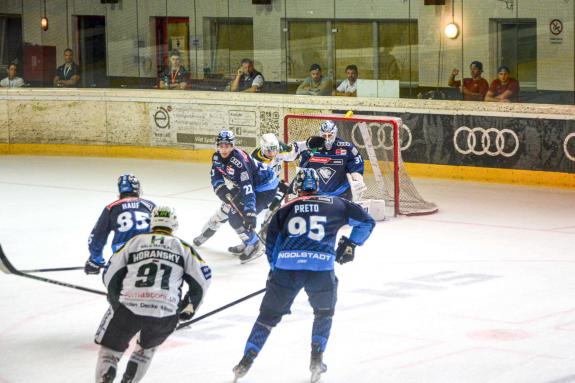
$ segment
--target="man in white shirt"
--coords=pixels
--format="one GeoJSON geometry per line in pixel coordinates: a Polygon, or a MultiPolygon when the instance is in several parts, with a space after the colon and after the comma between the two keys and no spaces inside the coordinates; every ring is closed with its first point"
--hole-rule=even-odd
{"type": "Polygon", "coordinates": [[[22,87],[24,84],[24,80],[21,78],[16,76],[17,71],[17,67],[16,64],[11,63],[13,64],[9,64],[8,69],[8,77],[5,78],[0,81],[0,87],[7,88],[13,88],[22,87]]]}
{"type": "Polygon", "coordinates": [[[333,93],[333,95],[338,96],[346,96],[353,97],[357,96],[357,89],[358,69],[356,65],[351,64],[346,67],[346,72],[347,80],[342,81],[333,93]]]}

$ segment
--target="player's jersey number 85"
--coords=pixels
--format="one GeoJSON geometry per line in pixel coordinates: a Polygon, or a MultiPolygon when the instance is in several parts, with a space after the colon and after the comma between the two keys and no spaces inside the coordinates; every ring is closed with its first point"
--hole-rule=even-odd
{"type": "Polygon", "coordinates": [[[143,230],[149,227],[150,217],[149,213],[138,211],[131,212],[124,212],[118,215],[117,219],[118,229],[119,232],[126,232],[134,228],[138,230],[143,230]]]}

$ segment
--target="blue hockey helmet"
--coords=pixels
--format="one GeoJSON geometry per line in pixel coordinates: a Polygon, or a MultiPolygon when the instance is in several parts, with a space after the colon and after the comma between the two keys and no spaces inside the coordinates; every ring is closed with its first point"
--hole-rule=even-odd
{"type": "Polygon", "coordinates": [[[296,189],[299,193],[308,194],[312,194],[317,192],[319,188],[319,177],[316,170],[312,168],[300,168],[297,174],[296,189]]]}
{"type": "Polygon", "coordinates": [[[137,177],[130,173],[125,173],[119,177],[118,182],[118,191],[120,195],[126,193],[134,193],[139,195],[141,189],[140,182],[137,177]]]}
{"type": "Polygon", "coordinates": [[[232,131],[228,130],[223,130],[217,135],[216,140],[216,146],[218,146],[222,143],[227,143],[233,146],[235,146],[236,139],[235,135],[232,131]]]}
{"type": "Polygon", "coordinates": [[[335,123],[330,120],[325,120],[320,125],[320,136],[326,139],[325,146],[329,151],[337,136],[338,129],[335,123]]]}

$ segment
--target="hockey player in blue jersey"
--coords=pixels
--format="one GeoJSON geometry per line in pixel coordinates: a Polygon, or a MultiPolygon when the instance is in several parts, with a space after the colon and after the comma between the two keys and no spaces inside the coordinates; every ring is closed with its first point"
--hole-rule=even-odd
{"type": "MultiPolygon", "coordinates": [[[[262,135],[260,142],[260,147],[255,149],[251,154],[251,157],[273,169],[278,178],[281,178],[282,166],[284,162],[291,162],[296,160],[302,151],[309,150],[313,150],[323,146],[325,141],[323,138],[316,136],[311,137],[306,141],[295,142],[291,144],[286,144],[282,142],[272,133],[267,133],[262,135]]],[[[195,246],[199,247],[215,234],[222,224],[228,221],[228,215],[230,208],[229,203],[222,203],[204,226],[200,235],[194,238],[193,242],[195,246]]],[[[264,220],[264,225],[259,235],[263,237],[266,234],[264,230],[271,214],[277,209],[283,200],[285,194],[289,188],[288,184],[285,180],[279,182],[275,198],[269,206],[269,210],[264,220]]],[[[232,253],[238,255],[243,252],[245,246],[242,242],[240,245],[232,246],[227,249],[232,253]]]]}
{"type": "Polygon", "coordinates": [[[337,136],[338,129],[333,121],[328,120],[321,123],[320,128],[320,136],[325,139],[324,147],[315,153],[305,152],[302,153],[300,162],[302,167],[315,169],[319,176],[320,181],[319,192],[326,195],[337,196],[356,201],[360,199],[362,194],[367,189],[363,180],[364,166],[364,162],[358,150],[352,143],[345,141],[337,136]]]}
{"type": "Polygon", "coordinates": [[[156,204],[140,197],[141,188],[139,180],[133,174],[122,174],[118,180],[118,185],[119,199],[104,208],[88,239],[88,244],[90,255],[85,264],[84,270],[86,274],[99,274],[101,268],[105,266],[106,262],[103,256],[103,251],[110,233],[112,230],[114,234],[111,246],[114,253],[126,242],[134,236],[149,231],[150,215],[156,204]]]}
{"type": "Polygon", "coordinates": [[[323,361],[323,355],[329,338],[337,297],[338,280],[334,272],[334,261],[342,264],[353,260],[356,246],[361,245],[368,239],[375,225],[375,221],[361,206],[342,198],[316,193],[320,183],[315,169],[304,168],[298,171],[296,185],[299,196],[279,209],[273,217],[269,226],[266,242],[266,253],[271,269],[266,286],[266,291],[260,307],[260,313],[252,329],[246,344],[243,357],[233,370],[236,380],[244,376],[263,347],[271,331],[280,321],[283,315],[289,314],[292,303],[302,287],[306,292],[314,312],[311,342],[311,381],[316,382],[327,369],[323,361]],[[350,237],[341,236],[336,250],[335,245],[338,229],[347,224],[353,227],[350,237]]]}
{"type": "Polygon", "coordinates": [[[221,201],[231,206],[228,216],[230,224],[239,236],[245,246],[239,260],[244,263],[258,256],[261,245],[255,230],[257,222],[257,214],[269,206],[274,198],[279,182],[278,178],[272,169],[256,161],[245,152],[235,146],[235,136],[233,132],[225,130],[218,134],[216,141],[217,150],[212,157],[211,181],[214,191],[221,201]],[[226,179],[232,186],[231,190],[226,184],[226,179]]]}

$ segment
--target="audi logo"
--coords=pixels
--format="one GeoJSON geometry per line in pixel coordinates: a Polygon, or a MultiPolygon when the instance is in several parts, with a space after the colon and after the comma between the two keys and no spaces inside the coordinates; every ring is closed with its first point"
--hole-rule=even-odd
{"type": "Polygon", "coordinates": [[[569,140],[574,137],[575,137],[575,133],[570,133],[565,139],[563,145],[564,152],[567,158],[571,160],[571,161],[575,161],[575,156],[572,155],[569,150],[568,147],[569,140]]]}
{"type": "MultiPolygon", "coordinates": [[[[390,150],[393,149],[393,125],[389,123],[382,123],[372,122],[367,125],[369,133],[374,149],[378,149],[382,148],[386,150],[390,150]],[[374,137],[374,133],[375,131],[375,140],[374,137]]],[[[404,130],[407,140],[403,141],[400,134],[400,151],[407,150],[410,146],[412,141],[412,135],[408,125],[402,124],[399,128],[404,130]]],[[[355,123],[351,131],[352,143],[359,149],[365,149],[366,146],[363,139],[359,143],[356,137],[356,131],[360,123],[355,123]]],[[[361,137],[361,133],[359,133],[359,137],[361,137]]]]}
{"type": "Polygon", "coordinates": [[[486,154],[490,156],[496,156],[501,155],[505,157],[511,157],[516,154],[519,148],[519,140],[517,134],[513,131],[509,129],[504,129],[500,130],[493,128],[486,128],[478,127],[470,128],[466,126],[461,126],[454,133],[453,141],[455,149],[461,154],[466,155],[471,153],[479,156],[486,154]],[[466,144],[466,148],[459,147],[458,138],[459,134],[467,134],[466,139],[462,140],[466,144]],[[514,144],[513,150],[509,151],[509,147],[505,144],[510,137],[513,145],[514,144]],[[495,147],[491,144],[494,143],[495,147]]]}

